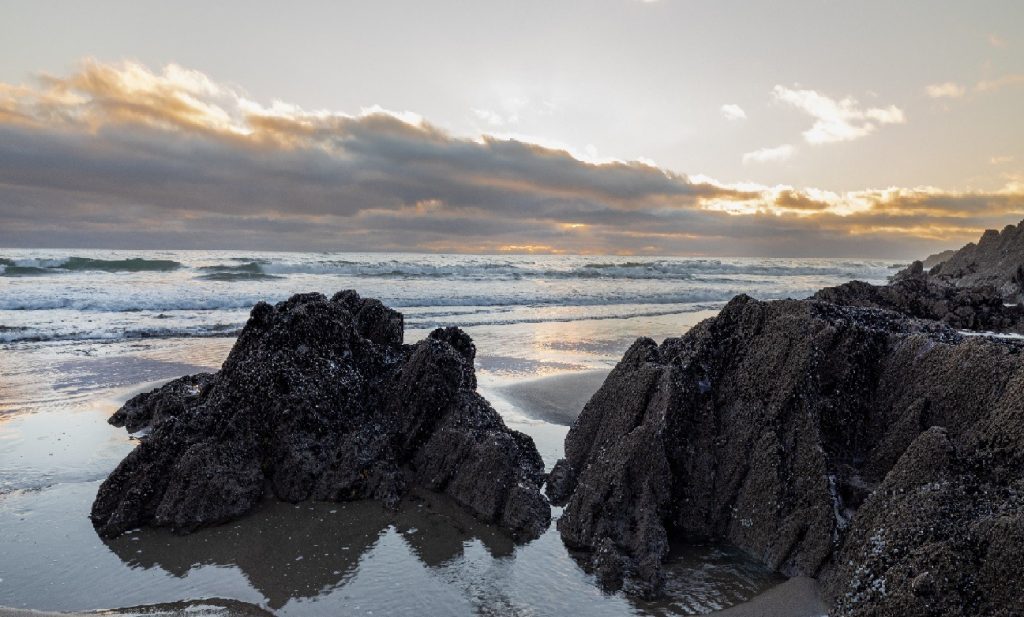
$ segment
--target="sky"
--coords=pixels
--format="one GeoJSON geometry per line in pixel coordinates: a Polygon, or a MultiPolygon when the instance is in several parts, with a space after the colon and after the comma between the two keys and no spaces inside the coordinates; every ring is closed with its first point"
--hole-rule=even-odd
{"type": "Polygon", "coordinates": [[[207,248],[280,250],[587,253],[681,255],[909,258],[956,246],[1024,218],[1024,5],[1016,0],[886,2],[814,0],[764,2],[641,0],[474,2],[64,2],[0,0],[0,247],[207,248]]]}

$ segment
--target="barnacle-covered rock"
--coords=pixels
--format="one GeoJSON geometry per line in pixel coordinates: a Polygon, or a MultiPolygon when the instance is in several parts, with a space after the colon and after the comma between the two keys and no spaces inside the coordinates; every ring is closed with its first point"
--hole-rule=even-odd
{"type": "Polygon", "coordinates": [[[131,400],[111,417],[111,424],[150,431],[101,485],[90,515],[99,534],[110,537],[141,525],[167,526],[182,532],[233,519],[247,513],[268,491],[285,501],[375,499],[395,507],[412,484],[446,494],[482,520],[500,525],[519,538],[534,538],[547,528],[551,510],[539,490],[544,478],[542,461],[530,437],[507,428],[495,410],[475,391],[474,346],[470,337],[457,328],[439,329],[415,345],[403,345],[403,316],[376,300],[360,298],[354,291],[343,291],[329,300],[321,294],[300,294],[274,306],[258,303],[219,373],[184,377],[131,400]]]}

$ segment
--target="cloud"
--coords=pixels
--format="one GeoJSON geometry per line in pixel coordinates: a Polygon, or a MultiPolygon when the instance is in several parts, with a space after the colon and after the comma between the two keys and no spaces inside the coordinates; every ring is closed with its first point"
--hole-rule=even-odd
{"type": "Polygon", "coordinates": [[[492,127],[502,127],[506,125],[519,124],[521,113],[527,110],[531,110],[540,115],[551,114],[555,108],[555,103],[545,100],[540,108],[532,109],[530,100],[524,97],[509,97],[500,102],[506,113],[501,113],[490,109],[476,108],[472,110],[478,119],[482,120],[492,127]]]}
{"type": "Polygon", "coordinates": [[[755,151],[744,153],[742,159],[744,163],[749,163],[778,162],[786,160],[792,157],[796,150],[795,147],[789,144],[784,144],[776,147],[766,147],[755,151]]]}
{"type": "Polygon", "coordinates": [[[926,92],[929,97],[934,98],[960,98],[966,93],[966,89],[962,86],[954,82],[945,82],[926,86],[926,92]]]}
{"type": "Polygon", "coordinates": [[[808,194],[799,192],[791,189],[786,189],[779,192],[773,201],[773,205],[781,209],[793,210],[801,212],[814,211],[824,211],[830,208],[831,204],[827,201],[817,199],[808,194]]]}
{"type": "Polygon", "coordinates": [[[1008,74],[997,78],[979,81],[974,88],[980,92],[986,92],[997,91],[1007,87],[1011,87],[1024,85],[1024,74],[1008,74]]]}
{"type": "Polygon", "coordinates": [[[1000,48],[1005,48],[1007,45],[1007,41],[995,33],[988,34],[988,40],[989,44],[993,47],[1000,48]]]}
{"type": "Polygon", "coordinates": [[[725,118],[730,121],[743,120],[747,118],[746,112],[737,104],[725,104],[721,106],[720,111],[725,118]]]}
{"type": "Polygon", "coordinates": [[[776,100],[790,104],[813,117],[815,121],[811,128],[802,134],[808,143],[817,144],[851,141],[867,136],[884,124],[899,124],[905,122],[905,116],[902,110],[894,105],[882,108],[872,108],[862,109],[854,98],[848,97],[838,101],[812,90],[795,90],[777,84],[772,92],[776,100]]]}
{"type": "Polygon", "coordinates": [[[490,125],[499,127],[505,125],[505,120],[503,116],[491,110],[474,108],[472,111],[478,118],[490,125]]]}
{"type": "MultiPolygon", "coordinates": [[[[215,248],[301,250],[533,251],[542,252],[755,255],[917,255],[930,253],[936,243],[956,245],[1024,213],[1024,198],[1019,185],[986,194],[898,188],[837,194],[812,188],[727,183],[676,173],[639,161],[588,162],[566,150],[492,135],[455,136],[412,112],[394,112],[371,106],[353,114],[303,108],[281,101],[260,103],[238,88],[215,82],[202,73],[172,65],[156,72],[136,63],[105,64],[89,60],[66,76],[45,76],[32,85],[0,85],[0,245],[145,248],[215,248]]],[[[778,158],[793,145],[762,150],[752,161],[778,158]]],[[[881,122],[871,110],[863,110],[864,121],[881,122]]]]}
{"type": "MultiPolygon", "coordinates": [[[[973,86],[973,91],[979,93],[994,92],[1006,88],[1024,85],[1024,74],[1007,74],[1001,76],[979,81],[973,86]]],[[[952,81],[927,85],[924,90],[930,98],[962,98],[967,94],[968,88],[952,81]]]]}
{"type": "Polygon", "coordinates": [[[1001,155],[999,156],[992,156],[990,159],[990,163],[993,165],[1002,165],[1006,164],[1011,163],[1015,160],[1015,157],[1011,155],[1001,155]]]}

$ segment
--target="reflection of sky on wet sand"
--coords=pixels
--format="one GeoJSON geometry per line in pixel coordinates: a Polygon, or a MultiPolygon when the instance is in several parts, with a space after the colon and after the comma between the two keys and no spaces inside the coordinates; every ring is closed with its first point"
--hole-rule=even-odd
{"type": "Polygon", "coordinates": [[[50,413],[23,414],[0,422],[0,498],[7,492],[20,489],[38,489],[59,483],[89,482],[105,478],[109,472],[134,446],[127,434],[106,424],[106,420],[116,407],[100,407],[50,413]]]}
{"type": "MultiPolygon", "coordinates": [[[[4,538],[4,558],[0,560],[0,605],[67,610],[141,605],[201,598],[232,598],[288,615],[349,614],[568,614],[583,611],[591,615],[694,613],[746,599],[775,579],[748,562],[709,547],[682,554],[674,567],[680,583],[665,602],[645,604],[602,593],[562,545],[554,526],[537,541],[517,546],[495,529],[479,523],[437,495],[409,500],[398,513],[386,513],[376,502],[290,505],[269,501],[241,521],[180,537],[163,530],[144,529],[105,543],[96,536],[87,517],[98,484],[135,444],[127,434],[106,424],[108,415],[130,396],[187,372],[216,370],[234,342],[227,338],[26,344],[0,360],[0,537],[4,538]]],[[[608,370],[640,331],[658,338],[680,334],[705,314],[612,320],[477,326],[468,328],[477,345],[480,389],[511,427],[532,435],[549,468],[560,455],[567,426],[545,421],[508,393],[525,379],[608,370]]],[[[418,341],[427,331],[408,331],[406,341],[418,341]]]]}
{"type": "Polygon", "coordinates": [[[18,413],[76,408],[111,395],[123,396],[125,387],[134,389],[147,382],[160,382],[189,373],[217,370],[235,340],[224,338],[164,339],[148,341],[74,341],[5,343],[0,346],[0,423],[18,413]]]}
{"type": "Polygon", "coordinates": [[[402,615],[573,614],[583,609],[590,615],[691,613],[744,600],[777,580],[759,568],[711,548],[690,550],[673,568],[682,584],[666,602],[634,604],[620,595],[602,594],[569,555],[553,527],[537,541],[519,546],[490,526],[482,525],[444,499],[432,494],[416,495],[391,514],[375,502],[286,504],[270,500],[239,521],[180,537],[161,529],[136,530],[108,542],[98,539],[84,515],[99,483],[84,482],[58,485],[39,492],[17,492],[0,499],[0,527],[19,531],[5,544],[6,554],[0,566],[0,604],[33,606],[50,609],[80,609],[170,602],[185,598],[230,597],[288,615],[355,614],[402,615]]]}

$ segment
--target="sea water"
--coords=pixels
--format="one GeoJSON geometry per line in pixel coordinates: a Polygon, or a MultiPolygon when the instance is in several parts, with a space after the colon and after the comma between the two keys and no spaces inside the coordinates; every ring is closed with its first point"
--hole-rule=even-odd
{"type": "Polygon", "coordinates": [[[375,297],[405,313],[407,327],[422,328],[444,325],[472,326],[532,322],[554,322],[678,314],[718,306],[740,292],[762,299],[805,297],[821,287],[856,279],[880,282],[893,272],[886,261],[861,260],[656,258],[571,256],[495,256],[317,253],[266,253],[211,251],[154,251],[0,250],[0,342],[232,335],[243,325],[252,305],[259,301],[277,302],[296,292],[320,291],[329,295],[341,289],[357,289],[363,296],[375,297]]]}

